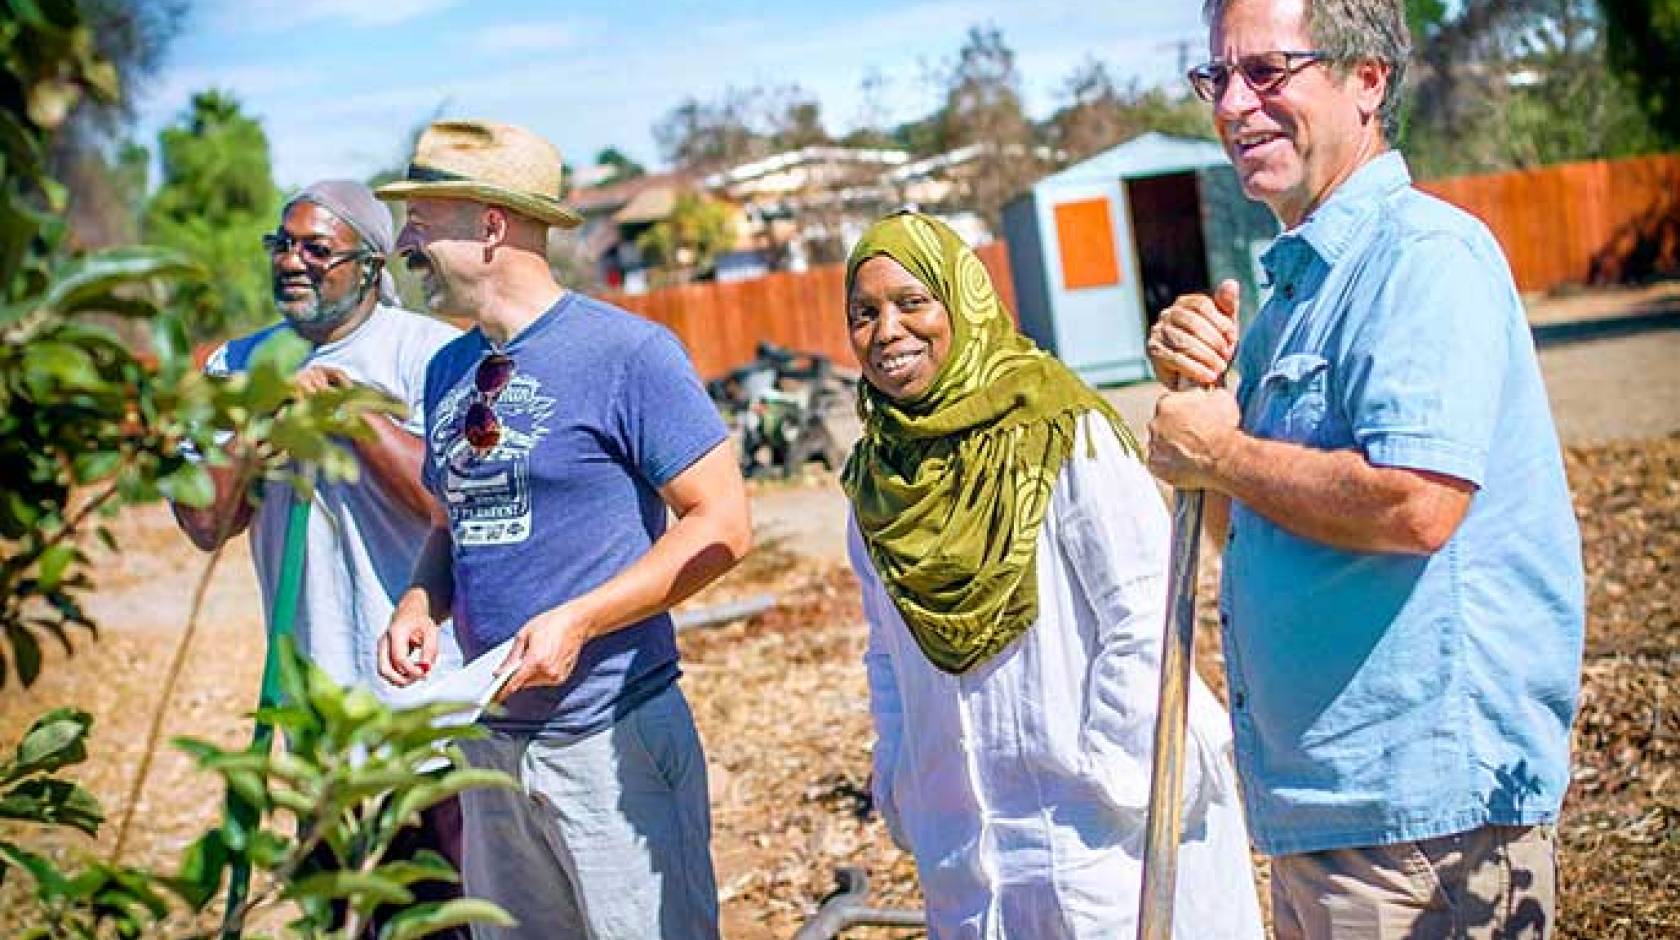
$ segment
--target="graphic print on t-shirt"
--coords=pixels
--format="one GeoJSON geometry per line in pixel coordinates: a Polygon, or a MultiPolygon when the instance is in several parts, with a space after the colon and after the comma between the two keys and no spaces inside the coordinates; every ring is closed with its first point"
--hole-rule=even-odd
{"type": "Polygon", "coordinates": [[[493,449],[483,452],[475,451],[462,436],[463,413],[479,398],[470,373],[441,399],[428,443],[434,465],[443,468],[445,495],[455,541],[459,547],[505,545],[523,542],[531,535],[532,511],[529,472],[532,451],[548,433],[547,420],[557,400],[541,394],[541,385],[534,377],[518,372],[496,399],[493,408],[501,428],[501,439],[493,449]]]}

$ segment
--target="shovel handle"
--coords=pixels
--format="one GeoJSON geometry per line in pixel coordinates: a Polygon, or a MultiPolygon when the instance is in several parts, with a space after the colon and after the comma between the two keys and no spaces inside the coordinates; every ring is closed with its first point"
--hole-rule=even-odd
{"type": "MultiPolygon", "coordinates": [[[[1148,807],[1143,873],[1139,899],[1137,940],[1170,940],[1172,931],[1178,855],[1182,832],[1181,814],[1189,692],[1195,641],[1197,580],[1205,498],[1203,490],[1177,490],[1173,513],[1167,611],[1161,650],[1161,674],[1152,757],[1151,786],[1148,807]]],[[[1180,380],[1179,389],[1193,387],[1191,382],[1180,380]]]]}

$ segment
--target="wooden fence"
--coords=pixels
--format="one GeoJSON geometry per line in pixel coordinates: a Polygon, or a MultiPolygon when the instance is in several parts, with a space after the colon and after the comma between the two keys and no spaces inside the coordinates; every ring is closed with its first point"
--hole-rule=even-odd
{"type": "Polygon", "coordinates": [[[1680,155],[1663,155],[1616,160],[1562,164],[1534,169],[1420,182],[1419,187],[1477,215],[1488,225],[1506,253],[1521,291],[1547,291],[1564,284],[1613,284],[1680,269],[1680,155]]]}
{"type": "MultiPolygon", "coordinates": [[[[753,359],[757,343],[764,340],[802,351],[825,354],[844,368],[856,368],[844,325],[844,265],[827,265],[796,273],[782,272],[748,281],[688,284],[635,295],[613,293],[605,295],[606,300],[666,325],[682,339],[702,377],[715,378],[753,359]]],[[[976,249],[1008,310],[1015,311],[1013,283],[1004,242],[995,241],[976,249]]]]}
{"type": "MultiPolygon", "coordinates": [[[[1475,214],[1486,223],[1505,250],[1520,290],[1545,291],[1563,284],[1619,283],[1680,269],[1680,154],[1616,160],[1555,165],[1546,168],[1426,181],[1418,186],[1475,214]]],[[[684,285],[639,295],[609,294],[606,299],[669,326],[685,342],[702,377],[713,378],[751,360],[759,340],[826,355],[846,368],[855,366],[844,328],[843,267],[835,264],[800,273],[779,273],[751,281],[684,285]]],[[[977,249],[1007,307],[1015,312],[1014,287],[1004,242],[995,241],[977,249]]]]}

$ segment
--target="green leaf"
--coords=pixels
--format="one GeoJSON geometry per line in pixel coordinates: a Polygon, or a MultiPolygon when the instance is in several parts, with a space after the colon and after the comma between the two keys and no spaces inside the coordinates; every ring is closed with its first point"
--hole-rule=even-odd
{"type": "Polygon", "coordinates": [[[43,157],[40,139],[25,128],[12,111],[3,109],[0,113],[0,153],[7,159],[9,175],[32,178],[40,176],[44,172],[43,157]]]}
{"type": "MultiPolygon", "coordinates": [[[[78,484],[85,485],[103,480],[115,473],[122,463],[123,455],[118,451],[89,451],[75,455],[72,461],[73,473],[78,484]]],[[[102,542],[110,538],[110,531],[102,526],[98,531],[102,542]]]]}
{"type": "Polygon", "coordinates": [[[60,543],[50,547],[43,552],[38,560],[38,583],[42,590],[52,590],[58,586],[68,566],[76,560],[77,550],[72,544],[60,543]]]}
{"type": "Polygon", "coordinates": [[[62,264],[53,272],[52,285],[41,301],[41,306],[59,314],[101,310],[120,288],[142,286],[151,278],[190,279],[203,277],[203,269],[179,252],[154,246],[131,246],[93,252],[62,264]]]}
{"type": "Polygon", "coordinates": [[[461,768],[450,772],[437,782],[417,786],[403,793],[398,800],[397,818],[406,819],[412,813],[417,813],[449,797],[473,788],[488,787],[507,789],[517,789],[517,785],[511,776],[499,771],[479,768],[461,768]]]}
{"type": "Polygon", "coordinates": [[[158,481],[158,488],[161,494],[173,502],[197,508],[209,507],[215,500],[215,485],[210,473],[202,464],[187,462],[174,472],[158,481]]]}
{"type": "Polygon", "coordinates": [[[298,369],[309,354],[312,348],[310,343],[289,329],[281,329],[273,332],[252,354],[248,367],[248,373],[255,373],[265,368],[272,369],[282,376],[288,377],[298,369]]]}
{"type": "Polygon", "coordinates": [[[67,342],[32,342],[25,363],[25,372],[31,387],[43,391],[52,390],[55,385],[75,389],[85,389],[99,386],[102,381],[92,356],[79,346],[67,342]]]}
{"type": "Polygon", "coordinates": [[[27,775],[38,773],[47,773],[85,761],[87,756],[85,741],[92,722],[90,713],[69,707],[62,707],[48,712],[37,718],[16,749],[15,761],[0,781],[8,783],[27,775]]]}
{"type": "Polygon", "coordinates": [[[15,623],[6,623],[5,633],[12,647],[15,667],[22,685],[27,688],[33,685],[39,675],[41,663],[41,653],[38,641],[25,626],[15,623]]]}
{"type": "Polygon", "coordinates": [[[503,928],[513,928],[519,923],[503,909],[491,902],[475,898],[460,898],[440,903],[430,902],[412,906],[393,917],[380,932],[378,940],[414,940],[449,928],[477,923],[503,928]]]}
{"type": "Polygon", "coordinates": [[[387,878],[406,886],[421,881],[437,881],[449,883],[459,883],[460,876],[447,860],[437,853],[429,850],[424,850],[408,860],[391,862],[378,866],[377,872],[387,878]]]}
{"type": "Polygon", "coordinates": [[[286,859],[295,848],[295,843],[268,829],[261,829],[252,834],[248,851],[254,866],[263,869],[272,869],[286,859]]]}
{"type": "Polygon", "coordinates": [[[92,794],[70,781],[36,777],[15,785],[0,796],[0,817],[44,824],[69,826],[93,837],[104,819],[102,808],[92,794]]]}
{"type": "Polygon", "coordinates": [[[260,774],[243,770],[225,771],[221,774],[226,781],[230,791],[238,796],[241,801],[260,810],[268,808],[269,801],[265,782],[260,774]]]}
{"type": "Polygon", "coordinates": [[[290,899],[303,898],[360,898],[383,904],[407,905],[414,902],[414,894],[402,885],[376,873],[336,870],[315,873],[302,878],[287,887],[282,896],[290,899]]]}
{"type": "MultiPolygon", "coordinates": [[[[36,854],[8,841],[0,840],[0,860],[24,870],[34,879],[38,887],[38,893],[49,897],[61,895],[67,887],[68,881],[50,859],[36,854]]],[[[4,873],[4,866],[0,864],[0,874],[4,873]]]]}
{"type": "Polygon", "coordinates": [[[160,371],[165,376],[174,377],[184,373],[191,367],[192,348],[184,324],[179,317],[170,312],[152,319],[152,340],[158,359],[160,371]]]}
{"type": "Polygon", "coordinates": [[[222,874],[230,859],[230,853],[219,829],[204,834],[187,848],[182,857],[178,874],[175,878],[167,880],[165,884],[195,910],[201,910],[217,893],[222,881],[222,874]]]}

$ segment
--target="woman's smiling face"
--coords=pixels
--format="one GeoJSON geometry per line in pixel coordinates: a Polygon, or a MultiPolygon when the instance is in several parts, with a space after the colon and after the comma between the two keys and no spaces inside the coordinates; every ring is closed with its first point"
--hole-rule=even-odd
{"type": "Polygon", "coordinates": [[[925,393],[931,386],[951,350],[952,326],[948,311],[932,292],[889,255],[877,255],[858,265],[848,298],[847,316],[850,341],[866,381],[882,394],[898,402],[912,401],[925,393]]]}

